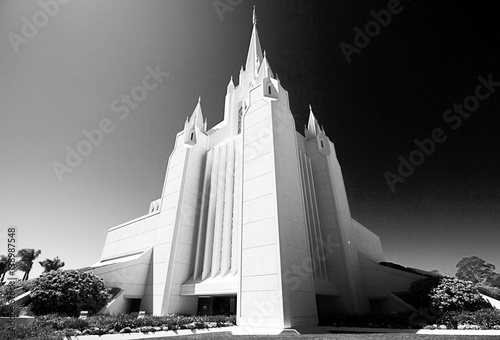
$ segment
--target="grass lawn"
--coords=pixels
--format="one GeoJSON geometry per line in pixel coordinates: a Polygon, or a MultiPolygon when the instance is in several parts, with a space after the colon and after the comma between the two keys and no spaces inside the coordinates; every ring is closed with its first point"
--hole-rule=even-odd
{"type": "Polygon", "coordinates": [[[369,339],[410,340],[455,340],[453,339],[468,340],[478,339],[483,340],[492,340],[496,338],[493,336],[468,336],[462,335],[458,336],[452,335],[428,335],[406,334],[397,334],[391,333],[379,334],[326,334],[304,335],[289,335],[285,336],[277,335],[273,336],[269,335],[233,335],[225,333],[220,333],[218,334],[190,335],[175,337],[167,337],[155,338],[155,340],[237,340],[262,340],[266,339],[287,340],[299,339],[316,340],[330,339],[335,340],[346,340],[369,339]]]}

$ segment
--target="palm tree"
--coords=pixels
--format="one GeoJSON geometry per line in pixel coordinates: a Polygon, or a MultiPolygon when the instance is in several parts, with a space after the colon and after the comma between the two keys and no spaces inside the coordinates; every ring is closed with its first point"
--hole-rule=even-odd
{"type": "Polygon", "coordinates": [[[24,273],[24,277],[23,275],[22,281],[24,281],[28,280],[30,271],[31,271],[33,264],[34,260],[41,254],[41,250],[29,249],[22,249],[18,251],[17,256],[18,257],[20,258],[17,263],[17,269],[23,271],[24,273]]]}
{"type": "Polygon", "coordinates": [[[43,261],[39,261],[39,264],[44,268],[44,272],[49,272],[53,270],[57,270],[56,271],[61,268],[66,264],[58,258],[60,257],[56,257],[52,260],[47,258],[43,261]]]}
{"type": "Polygon", "coordinates": [[[10,270],[11,266],[11,262],[10,262],[8,257],[4,255],[0,255],[0,286],[4,284],[5,274],[10,270]]]}

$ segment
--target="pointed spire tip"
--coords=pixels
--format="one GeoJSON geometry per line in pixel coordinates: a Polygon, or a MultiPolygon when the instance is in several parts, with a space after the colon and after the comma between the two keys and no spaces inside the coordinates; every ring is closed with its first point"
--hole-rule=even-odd
{"type": "Polygon", "coordinates": [[[201,96],[199,96],[198,101],[200,104],[201,100],[201,96]]]}
{"type": "Polygon", "coordinates": [[[253,25],[256,25],[257,23],[256,13],[255,4],[253,7],[253,17],[252,22],[253,20],[253,25]]]}

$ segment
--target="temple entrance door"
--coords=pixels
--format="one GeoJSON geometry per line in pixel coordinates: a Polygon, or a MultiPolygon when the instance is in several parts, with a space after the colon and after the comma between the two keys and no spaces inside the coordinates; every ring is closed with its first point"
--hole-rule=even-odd
{"type": "Polygon", "coordinates": [[[200,296],[198,300],[198,315],[232,315],[236,314],[236,296],[200,296]]]}

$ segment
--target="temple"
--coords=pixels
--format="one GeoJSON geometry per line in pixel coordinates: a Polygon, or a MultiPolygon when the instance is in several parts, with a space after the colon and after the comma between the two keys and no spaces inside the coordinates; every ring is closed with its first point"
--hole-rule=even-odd
{"type": "Polygon", "coordinates": [[[354,220],[351,216],[342,174],[334,146],[310,109],[308,122],[303,135],[296,131],[294,118],[290,110],[288,94],[273,71],[261,47],[254,13],[252,32],[245,66],[241,68],[236,85],[232,77],[227,86],[223,121],[208,130],[199,99],[192,113],[176,137],[174,148],[169,158],[161,197],[151,203],[147,214],[109,229],[100,260],[95,265],[94,273],[103,278],[107,286],[119,288],[119,292],[104,310],[110,313],[140,311],[157,315],[171,313],[194,314],[236,314],[238,325],[266,328],[288,328],[315,325],[323,318],[339,313],[359,315],[412,309],[396,293],[406,291],[412,281],[422,278],[420,274],[383,265],[384,257],[379,237],[354,220]]]}

